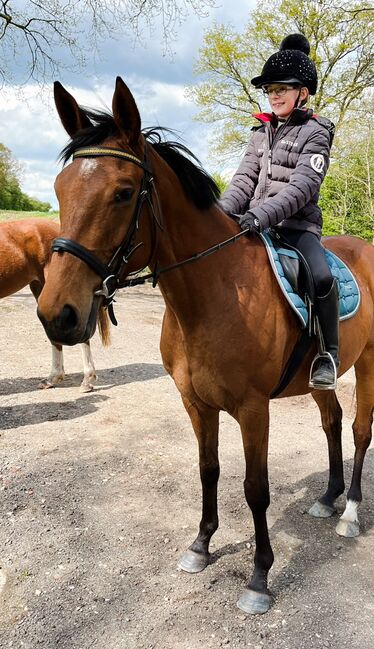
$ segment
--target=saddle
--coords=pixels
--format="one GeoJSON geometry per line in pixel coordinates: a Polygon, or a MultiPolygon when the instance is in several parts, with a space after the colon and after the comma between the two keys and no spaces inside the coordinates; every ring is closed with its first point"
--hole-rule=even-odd
{"type": "MultiPolygon", "coordinates": [[[[266,249],[272,269],[284,295],[300,322],[302,330],[301,334],[287,363],[278,386],[272,391],[271,398],[278,396],[285,388],[294,376],[305,355],[311,347],[313,341],[316,340],[319,354],[323,353],[324,345],[317,318],[315,316],[314,304],[315,300],[315,291],[312,273],[304,257],[298,250],[282,239],[281,233],[269,230],[259,235],[266,249]]],[[[333,277],[337,279],[339,288],[339,297],[340,321],[352,317],[357,312],[360,302],[360,293],[358,285],[352,273],[345,263],[331,251],[325,249],[326,259],[333,277]]]]}

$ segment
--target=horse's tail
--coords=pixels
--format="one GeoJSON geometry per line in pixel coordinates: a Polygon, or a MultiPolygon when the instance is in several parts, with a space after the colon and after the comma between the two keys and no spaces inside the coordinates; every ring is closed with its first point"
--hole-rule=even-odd
{"type": "Polygon", "coordinates": [[[111,343],[110,326],[109,318],[107,310],[102,306],[100,306],[98,314],[98,328],[100,337],[103,345],[108,347],[111,343]]]}

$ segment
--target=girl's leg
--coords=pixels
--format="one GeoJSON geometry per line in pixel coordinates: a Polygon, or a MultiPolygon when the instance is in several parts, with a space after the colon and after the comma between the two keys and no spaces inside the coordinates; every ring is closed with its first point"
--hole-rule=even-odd
{"type": "Polygon", "coordinates": [[[336,376],[339,365],[338,345],[339,341],[338,331],[339,323],[339,301],[338,286],[332,275],[326,260],[325,253],[318,236],[311,232],[286,229],[282,234],[287,241],[301,252],[309,265],[314,281],[316,293],[315,306],[324,341],[325,349],[330,355],[333,362],[327,357],[320,360],[316,363],[311,379],[311,386],[315,389],[336,389],[336,376]]]}

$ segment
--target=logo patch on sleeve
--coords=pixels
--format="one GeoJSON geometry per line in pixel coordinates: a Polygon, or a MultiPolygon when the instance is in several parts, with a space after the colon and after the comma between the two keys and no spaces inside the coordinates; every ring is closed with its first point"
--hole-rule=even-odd
{"type": "Polygon", "coordinates": [[[310,163],[312,168],[318,173],[322,173],[324,168],[324,158],[322,154],[313,154],[310,159],[310,163]]]}

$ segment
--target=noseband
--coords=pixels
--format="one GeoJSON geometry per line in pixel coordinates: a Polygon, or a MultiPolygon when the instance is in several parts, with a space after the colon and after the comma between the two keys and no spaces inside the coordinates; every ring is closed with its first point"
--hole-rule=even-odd
{"type": "Polygon", "coordinates": [[[86,263],[103,280],[102,287],[95,292],[95,296],[103,296],[105,305],[108,309],[109,316],[113,324],[117,325],[113,308],[114,297],[117,290],[121,287],[120,278],[129,259],[138,248],[142,246],[143,242],[135,244],[136,237],[139,229],[139,223],[144,203],[148,204],[151,210],[153,227],[153,240],[149,257],[147,262],[137,273],[147,267],[154,254],[156,243],[156,233],[157,227],[162,229],[160,209],[156,215],[152,199],[152,191],[154,191],[154,182],[147,158],[147,145],[146,143],[143,161],[131,154],[116,148],[102,147],[85,147],[77,149],[73,156],[73,160],[80,158],[87,158],[109,156],[129,161],[142,168],[144,172],[136,206],[125,237],[123,241],[117,249],[107,265],[103,264],[95,255],[82,245],[72,240],[61,237],[56,238],[52,244],[52,252],[68,252],[86,263]]]}

